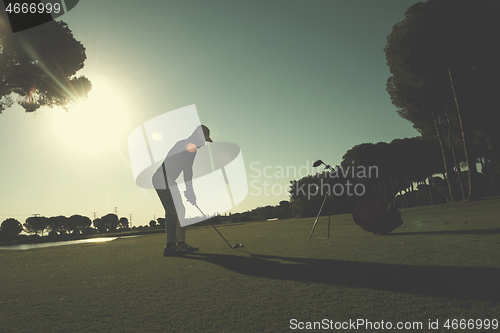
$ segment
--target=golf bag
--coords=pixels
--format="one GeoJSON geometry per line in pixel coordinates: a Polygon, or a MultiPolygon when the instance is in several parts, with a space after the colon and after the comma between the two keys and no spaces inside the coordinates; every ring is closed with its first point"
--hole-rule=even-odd
{"type": "MultiPolygon", "coordinates": [[[[387,203],[367,188],[363,195],[359,196],[348,195],[343,192],[335,198],[338,204],[352,214],[354,222],[364,230],[379,235],[384,235],[402,225],[402,221],[401,214],[391,203],[387,203]]],[[[316,167],[321,165],[325,165],[325,170],[331,170],[330,177],[326,178],[326,172],[325,176],[330,193],[335,193],[334,188],[340,184],[345,188],[349,185],[356,185],[360,183],[348,174],[350,172],[345,172],[338,165],[336,170],[329,165],[326,165],[322,160],[318,160],[311,166],[316,167]]],[[[310,235],[309,240],[312,235],[312,230],[310,235]]],[[[318,216],[321,212],[321,207],[318,216]]]]}
{"type": "Polygon", "coordinates": [[[358,197],[352,213],[354,222],[363,228],[361,229],[380,235],[384,235],[402,225],[401,213],[391,203],[387,204],[380,198],[373,193],[367,192],[362,196],[358,197]]]}

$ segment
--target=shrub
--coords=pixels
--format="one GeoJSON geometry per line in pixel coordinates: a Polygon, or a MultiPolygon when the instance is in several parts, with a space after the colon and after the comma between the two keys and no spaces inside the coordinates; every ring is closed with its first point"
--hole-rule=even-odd
{"type": "Polygon", "coordinates": [[[89,228],[84,228],[81,232],[82,235],[90,235],[97,234],[97,229],[88,227],[89,228]]]}

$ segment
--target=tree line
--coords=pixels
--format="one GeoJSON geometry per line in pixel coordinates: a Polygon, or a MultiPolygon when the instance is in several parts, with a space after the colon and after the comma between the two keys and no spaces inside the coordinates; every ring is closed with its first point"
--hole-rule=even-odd
{"type": "Polygon", "coordinates": [[[233,213],[228,216],[229,221],[233,223],[242,222],[265,221],[269,219],[285,219],[293,217],[289,201],[284,200],[279,202],[279,204],[275,206],[268,205],[263,207],[258,207],[252,210],[240,213],[233,213]]]}
{"type": "Polygon", "coordinates": [[[111,213],[96,219],[92,220],[88,217],[76,214],[69,217],[60,215],[51,217],[37,216],[28,217],[23,224],[13,218],[8,218],[1,223],[0,234],[0,238],[9,239],[14,238],[24,231],[31,234],[36,234],[41,233],[41,236],[44,236],[44,232],[48,232],[47,236],[69,235],[67,234],[78,235],[90,235],[99,233],[112,232],[119,230],[129,230],[129,220],[125,217],[118,218],[118,216],[111,213]]]}
{"type": "MultiPolygon", "coordinates": [[[[500,134],[498,130],[496,93],[500,90],[500,82],[497,78],[500,73],[500,49],[496,45],[500,35],[500,0],[431,0],[413,5],[406,11],[404,20],[396,24],[387,38],[387,44],[384,50],[391,75],[387,81],[386,89],[390,96],[399,116],[411,122],[421,136],[413,138],[397,139],[389,143],[366,143],[355,146],[346,152],[339,167],[345,170],[350,166],[379,166],[379,175],[368,179],[355,179],[398,207],[411,207],[421,205],[429,205],[458,200],[475,200],[481,197],[500,194],[500,134]]],[[[297,192],[297,188],[305,184],[318,184],[323,176],[315,175],[291,182],[290,203],[295,216],[311,216],[316,215],[323,199],[319,196],[309,198],[297,192]]],[[[333,212],[341,213],[346,210],[341,204],[341,198],[334,198],[333,212]]]]}
{"type": "Polygon", "coordinates": [[[229,213],[227,214],[214,216],[207,220],[193,225],[194,227],[201,226],[209,226],[211,222],[213,224],[229,223],[250,222],[265,221],[271,219],[287,219],[293,217],[289,201],[284,200],[279,202],[279,204],[274,206],[269,205],[261,207],[258,207],[254,209],[239,213],[229,213]]]}
{"type": "MultiPolygon", "coordinates": [[[[357,145],[346,152],[338,169],[348,170],[354,166],[377,166],[377,174],[370,178],[356,177],[352,178],[353,183],[361,183],[368,190],[375,193],[387,202],[392,202],[395,207],[402,208],[440,204],[456,200],[465,200],[468,186],[467,171],[462,171],[464,162],[463,153],[457,155],[462,157],[457,159],[457,164],[446,173],[444,167],[438,142],[421,137],[414,138],[396,139],[391,142],[367,143],[357,145]]],[[[299,192],[297,188],[310,188],[309,184],[314,184],[319,187],[324,179],[325,183],[331,175],[320,172],[291,182],[290,193],[290,204],[295,217],[302,217],[315,216],[319,211],[323,198],[320,192],[309,195],[299,192]]],[[[500,183],[495,181],[497,174],[483,167],[481,172],[476,173],[474,177],[478,197],[500,195],[500,183]]],[[[341,214],[348,213],[343,197],[333,197],[331,202],[327,202],[331,206],[323,208],[323,213],[341,214]]]]}
{"type": "MultiPolygon", "coordinates": [[[[76,214],[69,217],[60,215],[51,217],[37,216],[28,217],[23,224],[16,219],[10,218],[3,221],[0,225],[0,239],[12,239],[18,237],[22,231],[31,234],[44,236],[44,232],[49,237],[69,235],[91,235],[99,233],[103,233],[130,230],[129,221],[126,217],[117,218],[119,217],[115,214],[110,213],[92,221],[89,217],[76,214]]],[[[281,219],[292,217],[291,209],[288,201],[282,201],[276,206],[271,206],[259,207],[253,210],[241,213],[233,213],[215,216],[206,221],[197,223],[194,227],[212,224],[260,221],[276,218],[281,219]]],[[[162,217],[152,220],[145,226],[150,228],[157,227],[164,228],[166,220],[162,217]]],[[[134,228],[144,228],[142,225],[134,228]]]]}

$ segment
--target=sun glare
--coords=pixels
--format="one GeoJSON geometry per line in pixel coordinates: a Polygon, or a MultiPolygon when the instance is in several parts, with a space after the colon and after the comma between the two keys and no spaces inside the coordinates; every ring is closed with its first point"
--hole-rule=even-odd
{"type": "Polygon", "coordinates": [[[126,141],[129,125],[127,108],[122,98],[105,79],[92,80],[93,89],[88,93],[88,98],[77,103],[67,111],[62,111],[54,113],[54,127],[61,141],[79,151],[85,150],[89,152],[102,152],[122,141],[126,141]]]}

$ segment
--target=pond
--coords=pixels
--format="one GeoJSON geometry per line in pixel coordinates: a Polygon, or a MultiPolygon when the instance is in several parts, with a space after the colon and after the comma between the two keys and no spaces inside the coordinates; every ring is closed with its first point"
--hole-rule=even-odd
{"type": "Polygon", "coordinates": [[[138,237],[136,236],[126,236],[122,237],[104,237],[85,239],[54,242],[37,243],[31,244],[20,244],[16,245],[0,246],[0,250],[25,250],[32,249],[49,247],[56,246],[68,245],[81,244],[89,243],[104,242],[111,241],[119,238],[138,237]]]}

